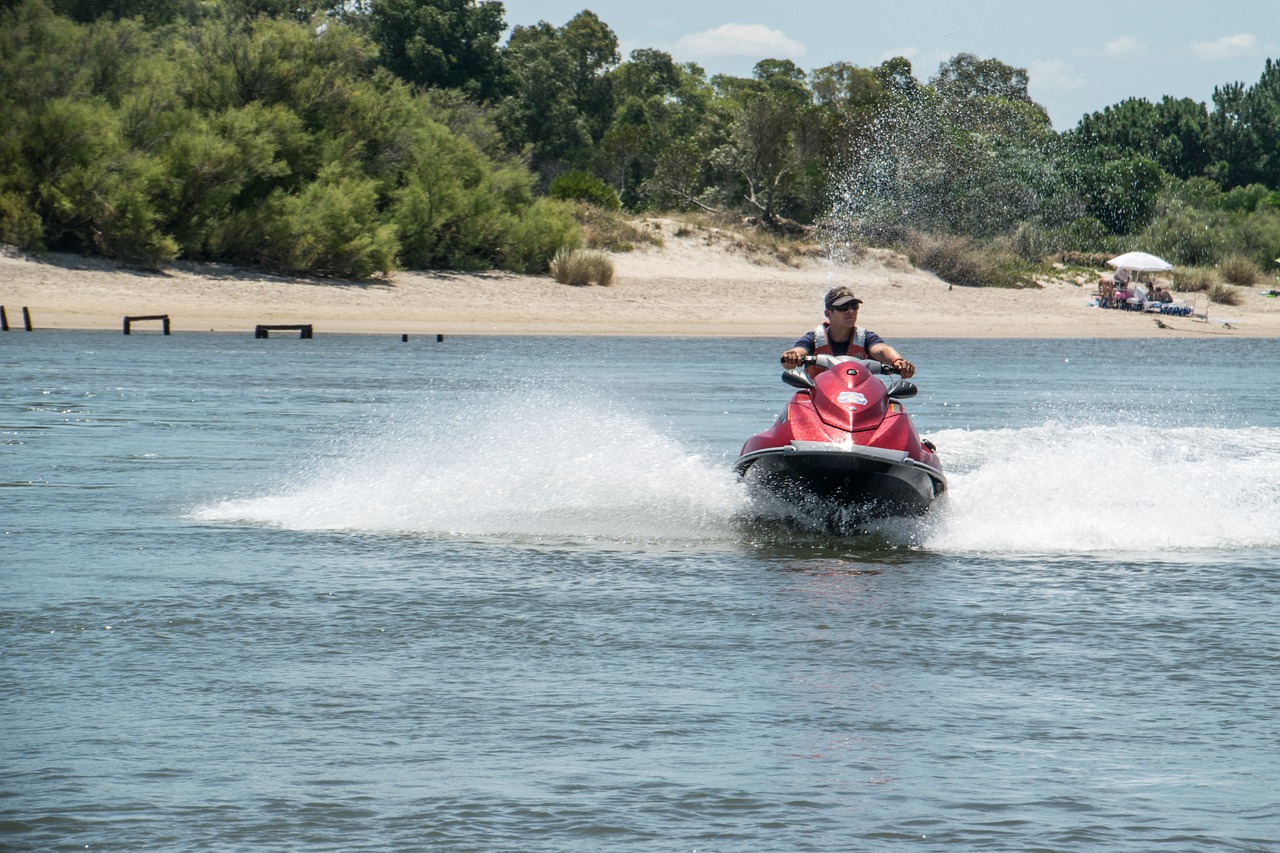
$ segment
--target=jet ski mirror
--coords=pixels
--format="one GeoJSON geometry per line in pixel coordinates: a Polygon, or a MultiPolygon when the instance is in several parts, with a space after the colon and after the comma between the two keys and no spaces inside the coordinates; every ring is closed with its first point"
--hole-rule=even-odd
{"type": "Polygon", "coordinates": [[[918,392],[918,388],[912,383],[906,380],[899,379],[890,386],[887,391],[887,396],[891,399],[908,399],[916,396],[918,392]]]}
{"type": "Polygon", "coordinates": [[[797,367],[783,372],[781,376],[783,382],[799,389],[805,390],[814,388],[816,384],[812,378],[807,374],[802,367],[797,367]]]}

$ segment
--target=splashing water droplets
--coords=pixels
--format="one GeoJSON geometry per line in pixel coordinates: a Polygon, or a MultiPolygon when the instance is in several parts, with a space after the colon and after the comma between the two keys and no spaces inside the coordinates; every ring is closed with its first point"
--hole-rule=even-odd
{"type": "Polygon", "coordinates": [[[1226,548],[1273,547],[1280,539],[1280,435],[1276,430],[1209,430],[1198,428],[1153,428],[1126,424],[1067,426],[1053,423],[1027,429],[943,432],[935,436],[952,466],[951,489],[932,518],[922,546],[941,551],[1052,553],[1148,551],[1226,548]]]}
{"type": "Polygon", "coordinates": [[[452,535],[604,538],[614,540],[684,541],[722,536],[745,498],[731,471],[709,463],[637,418],[609,410],[555,400],[548,392],[503,392],[489,398],[470,397],[453,409],[427,404],[380,430],[352,438],[346,451],[307,464],[295,479],[259,497],[227,501],[200,511],[197,517],[308,529],[415,532],[452,535]]]}
{"type": "MultiPolygon", "coordinates": [[[[823,513],[753,501],[724,458],[707,458],[643,419],[602,402],[566,404],[549,389],[472,394],[451,406],[436,398],[311,457],[275,486],[253,497],[225,499],[191,513],[196,521],[244,523],[298,530],[334,530],[529,540],[740,547],[753,541],[831,542],[822,531],[823,513]]],[[[940,552],[1029,554],[1150,553],[1277,546],[1280,534],[1280,430],[1168,427],[1139,423],[1047,423],[1038,426],[985,430],[945,430],[934,433],[951,485],[923,519],[887,519],[863,528],[869,547],[911,547],[940,552]]]]}

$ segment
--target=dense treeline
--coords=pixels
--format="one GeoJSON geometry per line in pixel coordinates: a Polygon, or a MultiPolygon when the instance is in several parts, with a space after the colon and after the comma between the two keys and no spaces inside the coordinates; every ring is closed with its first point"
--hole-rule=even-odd
{"type": "Polygon", "coordinates": [[[234,261],[293,272],[361,276],[407,267],[543,269],[557,249],[577,243],[580,204],[635,210],[699,209],[754,218],[764,227],[791,231],[818,224],[836,246],[876,241],[906,245],[922,233],[970,239],[1030,260],[1061,250],[1104,251],[1139,243],[1180,263],[1210,264],[1235,254],[1265,265],[1280,253],[1280,64],[1268,60],[1259,83],[1221,85],[1210,107],[1187,100],[1125,100],[1059,135],[1028,94],[1025,70],[960,53],[923,82],[901,56],[869,69],[842,62],[807,71],[786,60],[762,60],[749,78],[712,76],[659,50],[635,50],[624,60],[609,25],[587,10],[560,26],[544,22],[507,28],[498,0],[290,0],[24,0],[0,5],[0,240],[29,248],[69,248],[158,265],[177,257],[234,261]]]}
{"type": "Polygon", "coordinates": [[[5,11],[0,27],[0,110],[7,118],[0,136],[0,239],[28,248],[57,247],[159,264],[179,256],[257,264],[284,271],[364,277],[403,265],[418,267],[538,269],[577,229],[569,204],[535,196],[535,177],[518,157],[511,155],[482,111],[447,91],[416,89],[378,65],[375,43],[351,27],[260,15],[246,18],[227,6],[195,21],[176,18],[152,29],[139,19],[100,18],[85,25],[55,14],[40,0],[5,11]]]}

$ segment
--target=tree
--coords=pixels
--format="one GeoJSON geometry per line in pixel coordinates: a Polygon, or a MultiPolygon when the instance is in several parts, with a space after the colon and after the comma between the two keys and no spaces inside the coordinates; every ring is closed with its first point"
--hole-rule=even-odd
{"type": "Polygon", "coordinates": [[[778,220],[778,204],[803,170],[808,160],[820,152],[823,141],[819,126],[819,112],[808,104],[811,96],[804,84],[805,74],[788,60],[764,60],[755,66],[753,80],[720,81],[724,89],[733,92],[732,120],[728,139],[717,153],[715,162],[737,174],[744,183],[744,200],[759,212],[763,222],[774,226],[778,220]]]}
{"type": "Polygon", "coordinates": [[[583,118],[593,141],[599,141],[611,119],[614,105],[610,72],[620,61],[617,36],[592,11],[585,10],[572,18],[558,33],[569,60],[568,72],[573,105],[583,118]]]}
{"type": "Polygon", "coordinates": [[[1102,149],[1118,157],[1136,155],[1152,158],[1167,172],[1184,179],[1203,172],[1209,164],[1209,117],[1205,106],[1189,99],[1174,99],[1166,96],[1156,105],[1142,98],[1131,98],[1084,117],[1068,135],[1078,143],[1102,149]]]}
{"type": "Polygon", "coordinates": [[[1260,182],[1271,188],[1280,188],[1280,62],[1268,59],[1258,83],[1247,88],[1239,82],[1216,87],[1213,94],[1214,110],[1208,123],[1214,163],[1207,172],[1226,189],[1260,182]]]}
{"type": "Polygon", "coordinates": [[[192,0],[52,0],[50,5],[55,12],[82,23],[86,23],[102,19],[112,20],[133,17],[145,20],[149,27],[159,26],[183,18],[193,18],[198,16],[198,4],[192,0]]]}
{"type": "Polygon", "coordinates": [[[1007,65],[996,59],[980,59],[972,53],[960,53],[940,65],[938,72],[930,82],[945,99],[952,101],[961,101],[987,97],[1026,101],[1031,100],[1028,93],[1029,76],[1026,70],[1007,65]]]}
{"type": "Polygon", "coordinates": [[[686,209],[697,207],[709,213],[719,213],[717,209],[700,199],[700,189],[705,186],[704,173],[708,158],[707,153],[692,141],[687,139],[677,141],[663,148],[657,159],[653,174],[644,184],[644,191],[647,197],[659,206],[686,209]]]}
{"type": "Polygon", "coordinates": [[[1173,98],[1165,95],[1157,106],[1156,121],[1156,142],[1154,150],[1146,153],[1158,162],[1166,172],[1184,179],[1204,173],[1211,161],[1210,156],[1209,118],[1206,106],[1189,98],[1173,98]]]}
{"type": "Polygon", "coordinates": [[[618,62],[617,37],[592,13],[584,10],[559,29],[544,21],[532,26],[516,26],[503,53],[511,82],[510,94],[499,104],[498,122],[509,142],[516,150],[529,145],[533,165],[541,171],[554,171],[567,161],[582,154],[602,138],[612,118],[614,106],[609,72],[618,62]]]}
{"type": "Polygon", "coordinates": [[[632,98],[644,100],[654,97],[664,98],[676,94],[681,82],[681,70],[668,52],[652,49],[637,49],[630,53],[628,61],[622,63],[611,73],[613,93],[619,102],[632,98]]]}
{"type": "Polygon", "coordinates": [[[817,104],[843,109],[853,109],[873,103],[884,94],[884,88],[874,71],[856,66],[846,62],[838,62],[814,70],[810,76],[810,85],[817,104]]]}
{"type": "Polygon", "coordinates": [[[378,48],[382,63],[403,80],[421,86],[461,89],[477,100],[492,100],[504,92],[505,86],[499,43],[505,27],[504,8],[500,0],[373,0],[367,22],[368,33],[378,48]]]}
{"type": "Polygon", "coordinates": [[[504,60],[511,74],[511,92],[498,105],[496,117],[504,136],[514,150],[527,149],[534,168],[540,170],[555,162],[568,158],[571,153],[590,144],[590,136],[580,114],[574,105],[565,72],[569,57],[560,43],[558,29],[545,21],[532,26],[516,26],[504,51],[504,60]]]}
{"type": "Polygon", "coordinates": [[[798,104],[805,104],[811,102],[811,95],[806,86],[807,74],[790,60],[765,59],[758,62],[753,69],[753,77],[771,91],[784,98],[798,104]]]}
{"type": "Polygon", "coordinates": [[[633,207],[643,202],[642,185],[653,177],[659,159],[666,148],[678,141],[706,133],[705,117],[710,106],[711,94],[702,69],[695,65],[677,65],[668,53],[655,50],[635,50],[628,59],[611,72],[615,107],[611,125],[593,149],[593,162],[598,173],[613,184],[624,204],[633,207]]]}
{"type": "Polygon", "coordinates": [[[909,60],[899,55],[883,62],[872,72],[884,90],[900,98],[914,98],[920,90],[920,85],[914,76],[912,66],[909,60]]]}
{"type": "Polygon", "coordinates": [[[1148,225],[1154,214],[1165,176],[1157,163],[1150,159],[1138,156],[1114,158],[1096,150],[1079,152],[1069,166],[1066,181],[1077,188],[1084,202],[1086,213],[1099,221],[1113,234],[1127,234],[1139,232],[1148,225]]]}

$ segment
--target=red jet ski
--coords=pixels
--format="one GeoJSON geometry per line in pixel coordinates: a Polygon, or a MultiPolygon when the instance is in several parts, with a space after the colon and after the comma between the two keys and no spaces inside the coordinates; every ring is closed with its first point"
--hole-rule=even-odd
{"type": "Polygon", "coordinates": [[[901,378],[888,386],[877,377],[893,371],[878,361],[845,356],[807,356],[802,366],[782,372],[783,381],[799,389],[772,427],[751,437],[744,445],[734,468],[751,486],[761,488],[787,502],[809,504],[815,499],[858,520],[890,516],[922,515],[934,499],[948,488],[934,444],[920,438],[899,401],[916,395],[917,386],[901,378]],[[803,365],[815,365],[825,369],[812,378],[803,365]]]}

